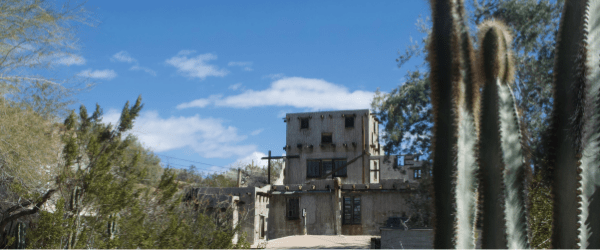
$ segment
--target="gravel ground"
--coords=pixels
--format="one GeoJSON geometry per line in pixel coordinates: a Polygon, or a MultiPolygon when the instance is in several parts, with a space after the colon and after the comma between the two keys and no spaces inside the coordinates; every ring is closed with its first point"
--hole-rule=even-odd
{"type": "Polygon", "coordinates": [[[270,240],[268,242],[266,248],[269,249],[312,249],[316,248],[321,249],[369,249],[371,238],[376,236],[366,235],[355,236],[333,235],[298,235],[296,236],[291,236],[270,240]]]}

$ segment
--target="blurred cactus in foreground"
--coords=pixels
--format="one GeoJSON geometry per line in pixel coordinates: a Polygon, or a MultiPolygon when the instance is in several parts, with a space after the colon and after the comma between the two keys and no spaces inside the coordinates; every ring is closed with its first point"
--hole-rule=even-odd
{"type": "MultiPolygon", "coordinates": [[[[434,116],[433,163],[433,175],[435,206],[435,248],[474,248],[478,197],[483,197],[482,248],[529,248],[525,175],[529,169],[524,158],[521,127],[511,85],[514,80],[514,63],[512,59],[510,43],[512,39],[507,27],[499,21],[485,21],[479,27],[479,45],[476,57],[466,23],[463,0],[432,0],[433,23],[429,47],[430,76],[434,116]]],[[[565,1],[557,42],[554,75],[554,107],[548,145],[553,194],[554,218],[552,242],[554,248],[600,248],[600,215],[591,211],[600,211],[600,192],[597,187],[600,183],[600,146],[600,69],[599,50],[600,20],[597,14],[600,10],[600,1],[565,1]]]]}

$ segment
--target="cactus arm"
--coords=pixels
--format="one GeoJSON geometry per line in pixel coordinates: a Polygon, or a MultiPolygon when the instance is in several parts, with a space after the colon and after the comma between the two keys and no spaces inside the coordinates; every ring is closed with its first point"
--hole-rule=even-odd
{"type": "Polygon", "coordinates": [[[524,159],[521,146],[522,140],[515,99],[509,85],[512,83],[515,69],[510,51],[510,45],[511,37],[506,26],[499,22],[493,21],[486,21],[479,26],[480,31],[479,35],[481,43],[480,52],[478,57],[480,70],[483,74],[485,79],[482,102],[480,149],[482,190],[484,194],[483,212],[484,216],[482,236],[482,248],[528,248],[526,226],[524,184],[524,159]],[[498,206],[498,202],[504,205],[504,211],[498,206]]]}
{"type": "Polygon", "coordinates": [[[578,234],[577,218],[579,213],[579,205],[577,192],[578,186],[578,156],[580,144],[577,140],[578,136],[573,133],[578,124],[571,123],[574,114],[578,114],[577,103],[579,95],[579,88],[575,81],[576,70],[573,66],[576,59],[583,36],[581,26],[583,20],[584,0],[572,0],[565,2],[557,39],[554,75],[554,104],[552,118],[552,137],[549,154],[552,170],[552,186],[554,201],[554,217],[552,241],[553,248],[577,248],[578,234]]]}
{"type": "Polygon", "coordinates": [[[478,186],[477,172],[479,166],[477,160],[478,123],[478,119],[475,119],[475,115],[479,110],[479,99],[478,80],[475,68],[474,51],[468,29],[465,23],[465,16],[464,3],[461,1],[456,1],[453,8],[453,16],[458,17],[454,24],[454,31],[460,38],[459,48],[454,48],[460,59],[460,77],[458,82],[454,83],[458,90],[456,102],[459,110],[457,124],[458,124],[457,163],[456,203],[457,205],[456,248],[463,249],[471,249],[475,248],[476,239],[475,236],[475,221],[477,217],[477,200],[478,196],[477,192],[478,186]]]}
{"type": "Polygon", "coordinates": [[[584,35],[582,44],[584,47],[580,48],[579,66],[578,79],[583,81],[582,85],[586,91],[581,91],[583,98],[583,106],[585,110],[583,115],[582,142],[583,151],[581,156],[580,175],[581,179],[579,189],[581,214],[579,214],[579,248],[600,248],[600,221],[597,215],[600,207],[600,191],[597,187],[600,183],[599,173],[600,160],[598,155],[600,148],[598,144],[600,140],[600,134],[598,130],[600,127],[600,109],[599,105],[600,99],[600,54],[600,1],[588,1],[586,5],[583,26],[584,35]]]}
{"type": "Polygon", "coordinates": [[[432,29],[430,38],[428,60],[430,67],[431,97],[434,123],[433,130],[432,150],[433,168],[432,166],[434,191],[433,195],[435,211],[434,216],[434,238],[433,247],[447,249],[454,248],[454,233],[455,209],[453,177],[454,172],[456,132],[455,115],[452,94],[452,76],[453,56],[451,52],[451,44],[456,38],[452,39],[452,18],[449,10],[451,5],[450,1],[439,1],[431,0],[432,16],[432,29]]]}
{"type": "Polygon", "coordinates": [[[512,91],[509,85],[505,84],[500,84],[499,88],[500,104],[500,116],[503,158],[505,169],[504,168],[505,202],[505,212],[507,235],[507,247],[511,249],[522,249],[529,248],[526,226],[527,222],[525,207],[525,188],[524,181],[525,167],[525,162],[521,146],[521,135],[520,126],[516,110],[516,102],[512,91]]]}
{"type": "Polygon", "coordinates": [[[487,249],[497,249],[506,248],[507,245],[505,231],[506,231],[503,210],[499,203],[502,204],[503,194],[502,172],[503,164],[501,150],[500,135],[499,114],[498,78],[500,71],[504,71],[504,65],[498,57],[504,49],[499,41],[499,34],[498,29],[492,29],[494,23],[488,22],[484,22],[479,27],[479,39],[480,43],[478,57],[478,64],[485,80],[483,87],[480,122],[480,139],[479,143],[480,175],[481,191],[483,194],[483,202],[482,211],[483,215],[482,232],[482,248],[487,249]]]}
{"type": "MultiPolygon", "coordinates": [[[[457,184],[456,191],[457,213],[457,237],[456,248],[461,249],[470,249],[475,248],[474,228],[477,211],[476,209],[477,201],[477,162],[474,153],[477,140],[477,136],[474,129],[475,125],[472,113],[459,121],[459,131],[457,154],[457,184]]],[[[468,113],[465,107],[462,107],[461,113],[468,113]]]]}
{"type": "Polygon", "coordinates": [[[439,248],[475,248],[474,228],[476,216],[477,182],[476,174],[477,168],[476,148],[477,134],[476,120],[474,114],[477,110],[478,100],[478,91],[475,70],[473,70],[474,60],[472,45],[464,19],[464,8],[462,0],[442,0],[431,2],[433,13],[433,23],[431,39],[429,47],[430,51],[428,59],[431,67],[432,99],[434,115],[434,134],[433,149],[434,199],[436,211],[434,247],[439,248]]]}

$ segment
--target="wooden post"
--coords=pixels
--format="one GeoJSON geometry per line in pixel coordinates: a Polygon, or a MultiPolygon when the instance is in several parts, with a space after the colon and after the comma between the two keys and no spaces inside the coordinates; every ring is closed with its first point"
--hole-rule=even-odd
{"type": "Polygon", "coordinates": [[[271,157],[271,150],[269,150],[268,155],[269,159],[268,160],[268,184],[271,184],[270,180],[271,178],[271,163],[270,165],[271,157]]]}
{"type": "Polygon", "coordinates": [[[365,138],[365,131],[364,114],[362,117],[362,145],[363,149],[362,160],[362,182],[364,185],[365,181],[365,164],[364,155],[366,151],[365,148],[365,143],[366,145],[365,138]]]}
{"type": "Polygon", "coordinates": [[[237,187],[241,187],[241,168],[238,168],[238,174],[237,187]]]}

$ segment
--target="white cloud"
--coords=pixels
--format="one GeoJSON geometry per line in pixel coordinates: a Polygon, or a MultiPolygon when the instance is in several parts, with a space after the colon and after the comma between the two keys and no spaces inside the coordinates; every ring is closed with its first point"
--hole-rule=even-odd
{"type": "Polygon", "coordinates": [[[268,78],[273,80],[277,80],[285,77],[285,74],[281,73],[277,73],[279,74],[272,74],[266,75],[262,77],[263,79],[268,78]]]}
{"type": "MultiPolygon", "coordinates": [[[[248,137],[243,135],[238,134],[237,128],[230,126],[225,126],[222,120],[213,118],[203,118],[198,115],[187,117],[177,117],[161,118],[157,111],[148,111],[141,114],[135,121],[132,133],[137,136],[142,143],[156,152],[162,152],[175,149],[188,148],[203,157],[208,158],[220,158],[241,157],[249,155],[256,150],[257,146],[250,144],[240,144],[248,137]]],[[[116,110],[112,109],[102,117],[105,123],[116,124],[120,116],[120,112],[116,110]]]]}
{"type": "Polygon", "coordinates": [[[252,64],[252,62],[230,62],[229,61],[228,66],[251,66],[252,64]]]}
{"type": "Polygon", "coordinates": [[[137,71],[142,71],[149,74],[153,76],[157,76],[155,71],[151,69],[146,67],[140,66],[138,60],[132,57],[131,57],[127,51],[120,51],[112,56],[110,60],[113,62],[125,62],[123,63],[133,64],[131,68],[128,70],[137,71]]]}
{"type": "Polygon", "coordinates": [[[344,86],[331,83],[321,79],[316,79],[297,77],[289,77],[274,81],[268,89],[262,90],[247,90],[240,94],[224,97],[219,97],[211,96],[210,98],[198,99],[191,102],[178,105],[178,108],[182,108],[197,107],[192,103],[201,103],[203,108],[210,104],[217,106],[239,108],[247,108],[269,106],[290,106],[298,108],[306,108],[312,110],[331,110],[354,109],[366,109],[370,108],[371,101],[375,93],[373,92],[358,90],[351,92],[344,86]]]}
{"type": "Polygon", "coordinates": [[[263,131],[265,130],[263,129],[260,129],[256,130],[252,132],[251,131],[251,135],[255,136],[259,134],[263,131]]]}
{"type": "Polygon", "coordinates": [[[189,54],[190,55],[196,52],[192,50],[182,50],[175,56],[165,61],[168,64],[177,68],[177,72],[182,75],[187,77],[194,78],[198,78],[202,80],[209,76],[218,76],[223,77],[229,73],[227,70],[221,69],[214,65],[207,64],[207,61],[213,60],[217,59],[217,56],[210,53],[198,55],[196,57],[192,57],[188,58],[189,54]]]}
{"type": "Polygon", "coordinates": [[[239,83],[235,84],[231,85],[230,84],[229,89],[234,90],[238,90],[242,85],[242,83],[239,83]]]}
{"type": "Polygon", "coordinates": [[[277,115],[278,118],[282,118],[286,117],[287,112],[288,113],[292,113],[294,111],[290,110],[280,110],[277,115]]]}
{"type": "Polygon", "coordinates": [[[82,71],[78,73],[78,76],[85,77],[110,80],[116,77],[117,75],[114,71],[109,69],[101,70],[94,70],[88,69],[82,71]]]}
{"type": "Polygon", "coordinates": [[[267,166],[267,160],[260,159],[263,157],[266,157],[267,155],[263,153],[256,151],[238,160],[237,163],[240,164],[245,165],[253,163],[258,166],[265,167],[267,166]]]}
{"type": "Polygon", "coordinates": [[[143,67],[138,65],[134,65],[129,69],[131,70],[135,70],[133,71],[139,70],[143,71],[153,76],[156,76],[156,72],[146,67],[143,67]]]}
{"type": "Polygon", "coordinates": [[[114,62],[119,62],[132,63],[137,62],[137,60],[131,57],[128,52],[124,51],[120,51],[112,56],[110,60],[114,62]]]}
{"type": "Polygon", "coordinates": [[[54,62],[57,64],[66,65],[68,66],[73,65],[84,65],[86,62],[85,58],[81,57],[83,56],[75,55],[61,55],[63,56],[58,56],[58,57],[54,62]]]}
{"type": "Polygon", "coordinates": [[[254,63],[250,62],[230,62],[229,61],[228,66],[239,66],[244,68],[241,68],[245,71],[253,71],[253,70],[250,66],[254,63]]]}
{"type": "Polygon", "coordinates": [[[180,104],[175,107],[178,109],[182,109],[194,107],[203,108],[209,105],[215,101],[216,100],[220,99],[222,96],[223,95],[212,95],[208,97],[210,98],[204,99],[198,99],[191,102],[185,103],[180,104]]]}

